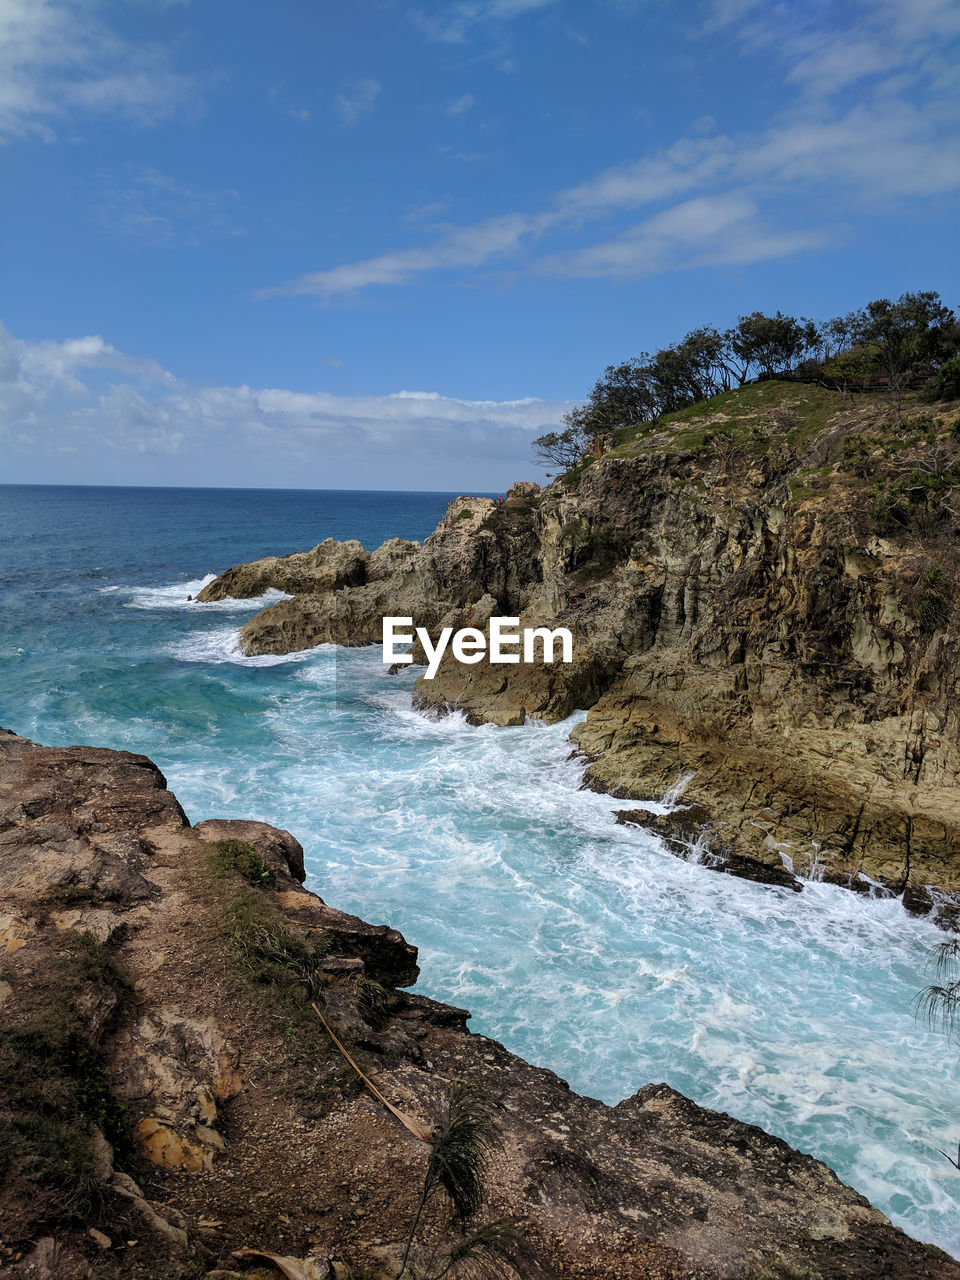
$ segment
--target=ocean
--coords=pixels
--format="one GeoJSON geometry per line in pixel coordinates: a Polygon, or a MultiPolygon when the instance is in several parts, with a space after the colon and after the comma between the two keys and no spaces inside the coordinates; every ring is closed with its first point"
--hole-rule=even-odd
{"type": "Polygon", "coordinates": [[[960,1256],[960,1176],[940,1154],[960,1138],[957,1045],[917,1021],[913,998],[931,980],[930,953],[943,936],[931,923],[909,917],[896,900],[872,900],[817,882],[798,894],[724,876],[668,854],[652,835],[614,823],[615,800],[579,788],[581,767],[568,758],[570,724],[472,728],[459,716],[430,720],[412,709],[413,669],[388,677],[377,649],[337,650],[330,646],[287,657],[241,658],[236,631],[264,602],[189,602],[210,576],[240,561],[307,548],[327,537],[360,539],[370,549],[392,535],[423,539],[456,494],[1,486],[0,491],[0,725],[47,744],[89,743],[147,753],[161,767],[192,821],[213,817],[257,818],[290,829],[304,845],[310,886],[333,905],[395,926],[420,949],[420,992],[473,1010],[471,1026],[565,1077],[575,1089],[614,1104],[648,1082],[665,1081],[698,1102],[752,1122],[825,1161],[908,1232],[960,1256]]]}

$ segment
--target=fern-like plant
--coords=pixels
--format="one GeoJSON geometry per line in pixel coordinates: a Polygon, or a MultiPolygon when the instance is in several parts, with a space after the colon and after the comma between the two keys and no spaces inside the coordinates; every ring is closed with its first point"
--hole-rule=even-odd
{"type": "MultiPolygon", "coordinates": [[[[928,986],[916,996],[915,1005],[918,1013],[931,1027],[942,1030],[952,1037],[957,1038],[960,1027],[960,937],[954,935],[935,949],[934,960],[938,981],[928,986]]],[[[960,1171],[960,1143],[958,1143],[956,1158],[941,1150],[941,1154],[960,1171]]]]}
{"type": "Polygon", "coordinates": [[[453,1084],[444,1119],[434,1136],[422,1190],[408,1236],[401,1264],[401,1274],[411,1274],[414,1280],[439,1280],[468,1271],[478,1277],[499,1277],[517,1250],[519,1242],[512,1224],[502,1218],[470,1227],[483,1208],[486,1169],[489,1158],[502,1142],[488,1101],[480,1088],[471,1082],[460,1081],[453,1084]],[[450,1226],[459,1233],[459,1240],[438,1259],[442,1239],[438,1240],[421,1275],[407,1272],[408,1259],[425,1209],[432,1199],[442,1192],[450,1203],[450,1226]]]}

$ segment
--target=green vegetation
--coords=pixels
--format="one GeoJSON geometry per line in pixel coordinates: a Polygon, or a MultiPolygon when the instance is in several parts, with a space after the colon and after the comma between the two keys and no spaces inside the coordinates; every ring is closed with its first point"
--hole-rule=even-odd
{"type": "Polygon", "coordinates": [[[280,910],[254,890],[240,884],[223,912],[223,930],[233,949],[239,968],[256,985],[270,987],[271,999],[288,1011],[307,1013],[311,999],[317,999],[327,981],[320,964],[330,946],[328,938],[315,938],[309,943],[290,927],[280,910]]]}
{"type": "Polygon", "coordinates": [[[250,884],[262,887],[272,887],[275,882],[274,874],[261,857],[253,845],[248,842],[240,840],[224,840],[215,843],[214,870],[221,873],[234,871],[250,884]]]}
{"type": "Polygon", "coordinates": [[[939,369],[936,376],[928,390],[928,398],[932,400],[947,400],[960,398],[960,352],[944,362],[939,369]]]}
{"type": "MultiPolygon", "coordinates": [[[[794,380],[824,393],[834,411],[837,392],[880,390],[891,398],[900,414],[907,389],[947,397],[960,393],[960,321],[935,292],[904,293],[896,302],[879,298],[854,313],[818,324],[804,318],[754,312],[723,333],[709,326],[690,331],[678,344],[606,368],[585,402],[564,415],[563,429],[546,433],[533,442],[538,461],[569,472],[588,454],[643,439],[654,427],[681,423],[684,415],[723,414],[741,399],[730,394],[756,379],[757,389],[774,379],[794,380]]],[[[804,429],[814,434],[813,415],[803,414],[803,423],[792,421],[773,405],[767,428],[774,434],[791,436],[804,429]]],[[[698,450],[711,444],[696,433],[676,433],[676,444],[698,450]]]]}
{"type": "Polygon", "coordinates": [[[942,628],[948,620],[952,611],[952,607],[945,593],[946,584],[944,571],[941,565],[933,565],[928,568],[921,577],[921,586],[925,592],[916,609],[915,616],[924,632],[930,634],[942,628]]]}
{"type": "Polygon", "coordinates": [[[21,991],[19,1015],[8,1019],[0,1032],[0,1217],[5,1218],[5,1233],[11,1239],[21,1239],[56,1221],[88,1219],[99,1207],[101,1181],[96,1168],[93,1126],[97,1126],[121,1155],[129,1150],[131,1137],[126,1107],[114,1096],[93,1028],[108,1023],[127,988],[107,948],[90,935],[65,933],[57,942],[58,954],[49,971],[34,975],[33,984],[21,991]]]}
{"type": "Polygon", "coordinates": [[[612,570],[628,554],[632,540],[629,535],[611,525],[600,522],[592,523],[577,517],[563,526],[562,545],[569,568],[576,570],[581,579],[590,579],[602,576],[612,570]]]}
{"type": "Polygon", "coordinates": [[[932,1028],[941,1030],[954,1038],[960,1030],[960,935],[955,934],[934,949],[933,959],[938,981],[925,988],[916,999],[916,1010],[932,1028]]]}
{"type": "Polygon", "coordinates": [[[227,944],[235,968],[254,989],[260,991],[271,1016],[279,1020],[293,1058],[314,1069],[327,1044],[310,1007],[312,1000],[321,999],[328,980],[321,966],[331,944],[325,935],[315,934],[307,939],[291,927],[267,890],[273,885],[273,875],[253,846],[244,841],[230,840],[213,843],[206,867],[212,887],[215,891],[220,938],[227,944]]]}
{"type": "Polygon", "coordinates": [[[953,529],[956,521],[954,494],[960,484],[960,456],[955,449],[935,445],[929,454],[909,473],[892,482],[880,479],[874,487],[872,503],[869,510],[870,517],[878,533],[885,536],[910,529],[929,536],[938,526],[953,529]]]}
{"type": "MultiPolygon", "coordinates": [[[[956,1040],[960,1024],[960,935],[955,934],[934,949],[933,960],[938,980],[921,991],[915,999],[915,1011],[930,1027],[944,1031],[951,1039],[956,1040]]],[[[960,1172],[960,1143],[958,1143],[956,1158],[941,1150],[941,1154],[960,1172]]]]}
{"type": "Polygon", "coordinates": [[[513,530],[519,532],[525,531],[532,527],[535,512],[539,502],[539,497],[523,497],[525,498],[505,501],[496,506],[483,521],[481,527],[495,532],[500,532],[513,530]]]}
{"type": "Polygon", "coordinates": [[[457,517],[458,520],[471,519],[473,516],[473,512],[468,508],[463,508],[459,513],[457,517]]]}
{"type": "Polygon", "coordinates": [[[390,1000],[390,992],[381,984],[361,974],[354,980],[355,990],[355,1006],[362,1019],[375,1031],[379,1031],[385,1026],[388,1019],[388,1008],[390,1000]]]}

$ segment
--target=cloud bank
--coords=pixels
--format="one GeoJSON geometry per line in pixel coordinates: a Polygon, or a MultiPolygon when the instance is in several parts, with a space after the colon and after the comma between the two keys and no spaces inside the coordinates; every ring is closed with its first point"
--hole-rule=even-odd
{"type": "Polygon", "coordinates": [[[0,440],[12,482],[192,484],[200,476],[230,485],[410,489],[502,489],[518,477],[532,475],[531,438],[557,425],[570,404],[528,397],[507,401],[466,400],[431,392],[402,390],[382,396],[352,396],[244,386],[209,386],[180,380],[155,361],[121,352],[97,335],[59,341],[23,342],[0,326],[0,440]]]}

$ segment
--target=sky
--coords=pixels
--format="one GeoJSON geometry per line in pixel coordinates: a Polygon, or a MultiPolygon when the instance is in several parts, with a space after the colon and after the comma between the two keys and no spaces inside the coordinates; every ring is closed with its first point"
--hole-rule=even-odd
{"type": "Polygon", "coordinates": [[[0,0],[0,482],[502,491],[516,479],[542,478],[530,444],[587,393],[605,366],[669,344],[702,323],[725,327],[757,308],[823,319],[904,290],[937,289],[949,305],[959,305],[957,233],[960,156],[960,0],[269,0],[0,0]]]}

